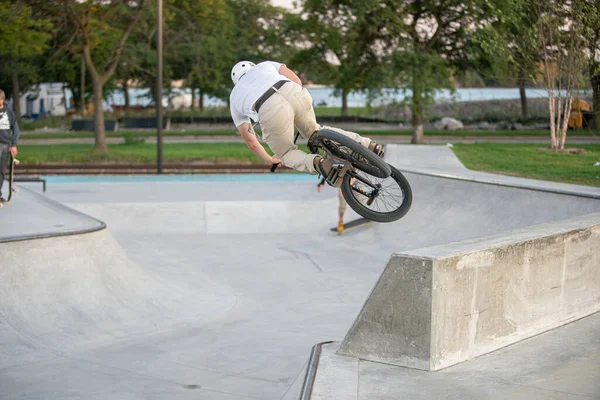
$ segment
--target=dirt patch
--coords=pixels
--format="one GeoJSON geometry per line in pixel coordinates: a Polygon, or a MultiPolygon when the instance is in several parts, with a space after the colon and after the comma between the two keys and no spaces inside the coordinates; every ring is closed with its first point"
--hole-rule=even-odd
{"type": "Polygon", "coordinates": [[[543,151],[559,153],[574,154],[587,154],[587,150],[580,148],[571,148],[561,149],[543,148],[539,148],[536,150],[541,151],[543,151]]]}

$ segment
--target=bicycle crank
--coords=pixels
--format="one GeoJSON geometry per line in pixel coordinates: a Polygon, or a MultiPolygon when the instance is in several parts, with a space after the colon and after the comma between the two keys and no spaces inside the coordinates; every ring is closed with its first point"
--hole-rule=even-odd
{"type": "Polygon", "coordinates": [[[345,175],[352,167],[351,163],[347,161],[343,163],[334,163],[333,168],[326,178],[327,183],[334,187],[340,187],[343,181],[345,175]]]}

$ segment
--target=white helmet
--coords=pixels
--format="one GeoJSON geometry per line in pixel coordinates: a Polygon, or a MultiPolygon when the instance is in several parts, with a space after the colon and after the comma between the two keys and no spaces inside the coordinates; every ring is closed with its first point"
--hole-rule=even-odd
{"type": "Polygon", "coordinates": [[[232,69],[231,74],[231,78],[234,84],[235,85],[243,75],[256,65],[255,63],[248,61],[239,61],[232,69]]]}

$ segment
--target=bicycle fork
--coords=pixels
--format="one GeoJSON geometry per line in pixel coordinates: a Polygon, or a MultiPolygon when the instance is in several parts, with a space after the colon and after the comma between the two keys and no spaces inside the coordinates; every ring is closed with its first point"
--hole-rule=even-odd
{"type": "Polygon", "coordinates": [[[374,190],[367,192],[357,187],[354,187],[351,189],[357,192],[368,198],[366,203],[369,207],[371,205],[377,196],[378,196],[382,186],[381,184],[374,184],[368,180],[359,175],[353,170],[347,172],[351,177],[361,182],[367,186],[371,187],[374,190]]]}

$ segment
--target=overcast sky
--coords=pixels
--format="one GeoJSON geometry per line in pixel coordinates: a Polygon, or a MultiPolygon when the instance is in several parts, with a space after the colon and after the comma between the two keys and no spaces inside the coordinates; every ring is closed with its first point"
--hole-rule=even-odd
{"type": "Polygon", "coordinates": [[[271,2],[273,5],[285,7],[292,9],[292,2],[295,0],[271,0],[271,2]]]}

